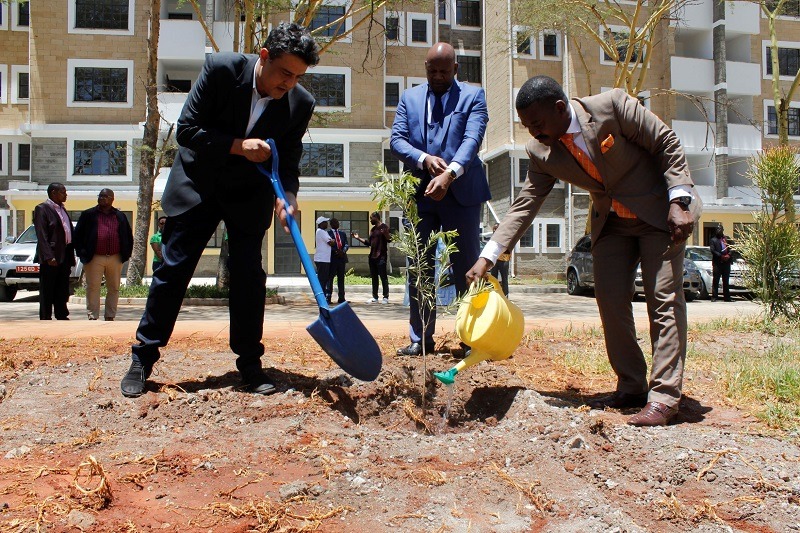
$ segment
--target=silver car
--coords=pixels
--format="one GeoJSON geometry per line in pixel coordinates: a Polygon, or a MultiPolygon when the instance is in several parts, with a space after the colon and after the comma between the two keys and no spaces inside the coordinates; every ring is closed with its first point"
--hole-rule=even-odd
{"type": "MultiPolygon", "coordinates": [[[[39,290],[39,264],[34,262],[34,257],[36,250],[37,238],[34,226],[30,225],[17,239],[12,239],[10,243],[0,249],[0,302],[8,302],[13,300],[19,290],[39,290]]],[[[81,283],[83,264],[77,259],[76,264],[72,269],[70,275],[70,293],[81,283]]]]}
{"type": "MultiPolygon", "coordinates": [[[[591,240],[589,235],[580,238],[568,257],[566,274],[568,294],[579,295],[594,287],[593,270],[593,259],[591,253],[591,240]]],[[[684,260],[684,293],[687,301],[692,301],[698,297],[702,286],[702,279],[699,271],[691,261],[684,260]]],[[[634,296],[644,293],[641,270],[638,266],[634,286],[634,296]]]]}
{"type": "MultiPolygon", "coordinates": [[[[708,246],[686,246],[685,257],[694,263],[700,272],[701,278],[703,284],[700,291],[700,297],[706,299],[711,297],[713,278],[712,254],[708,246]]],[[[746,297],[750,297],[752,292],[745,286],[743,276],[746,266],[744,260],[739,256],[738,252],[734,251],[729,280],[729,290],[731,294],[740,294],[746,297]]],[[[721,280],[719,290],[722,291],[721,280]]]]}

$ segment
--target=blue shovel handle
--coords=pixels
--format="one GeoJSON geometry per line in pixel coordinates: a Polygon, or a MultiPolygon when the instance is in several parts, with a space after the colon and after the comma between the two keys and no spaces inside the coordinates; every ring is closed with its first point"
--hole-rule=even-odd
{"type": "Polygon", "coordinates": [[[270,146],[272,153],[272,170],[268,171],[262,164],[255,164],[259,171],[270,179],[277,198],[283,200],[287,208],[287,212],[286,216],[291,235],[307,277],[311,285],[315,298],[320,309],[327,311],[329,307],[313,263],[309,255],[305,245],[298,225],[295,219],[288,211],[289,204],[286,199],[285,191],[279,177],[279,159],[277,149],[273,139],[266,139],[267,144],[270,146]]]}

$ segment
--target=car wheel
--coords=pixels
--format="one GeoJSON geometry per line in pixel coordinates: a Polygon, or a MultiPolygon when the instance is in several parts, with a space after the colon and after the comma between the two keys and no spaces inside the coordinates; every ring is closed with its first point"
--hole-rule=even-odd
{"type": "Polygon", "coordinates": [[[686,302],[691,302],[695,300],[698,296],[698,293],[685,291],[684,293],[686,302]]]}
{"type": "Polygon", "coordinates": [[[703,280],[701,278],[701,287],[699,295],[700,298],[706,300],[704,299],[709,299],[710,296],[703,280]]]}
{"type": "Polygon", "coordinates": [[[8,302],[12,301],[16,295],[17,291],[17,287],[10,287],[6,285],[0,285],[0,302],[8,302]]]}
{"type": "Polygon", "coordinates": [[[568,294],[573,295],[579,295],[584,292],[583,288],[580,283],[578,276],[575,270],[569,270],[567,274],[567,284],[568,294]]]}

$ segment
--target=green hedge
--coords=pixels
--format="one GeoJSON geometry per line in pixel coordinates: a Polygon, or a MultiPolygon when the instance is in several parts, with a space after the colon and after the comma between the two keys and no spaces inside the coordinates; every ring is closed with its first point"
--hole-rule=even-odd
{"type": "MultiPolygon", "coordinates": [[[[217,285],[205,284],[203,285],[193,285],[188,287],[185,296],[187,298],[229,298],[229,289],[215,287],[217,285]]],[[[147,298],[149,291],[149,285],[122,285],[120,288],[120,298],[147,298]]],[[[86,297],[86,289],[83,287],[78,287],[75,292],[76,296],[86,297]]],[[[273,288],[267,288],[267,297],[269,297],[277,295],[277,289],[273,288]]],[[[101,289],[101,296],[106,296],[106,288],[104,285],[101,289]]]]}

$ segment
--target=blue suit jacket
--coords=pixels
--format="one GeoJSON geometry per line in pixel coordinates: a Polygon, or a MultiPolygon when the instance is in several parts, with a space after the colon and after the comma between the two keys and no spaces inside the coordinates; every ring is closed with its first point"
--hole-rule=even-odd
{"type": "Polygon", "coordinates": [[[444,112],[444,121],[441,135],[435,139],[427,139],[426,122],[428,84],[424,83],[403,92],[397,108],[390,141],[391,150],[404,164],[405,169],[421,179],[417,198],[422,200],[422,194],[431,178],[426,170],[417,168],[418,159],[423,152],[443,158],[447,163],[458,162],[463,168],[465,173],[451,184],[448,191],[461,206],[473,206],[489,200],[491,196],[482,162],[477,155],[485,133],[488,116],[484,90],[456,80],[451,87],[444,112]]]}

